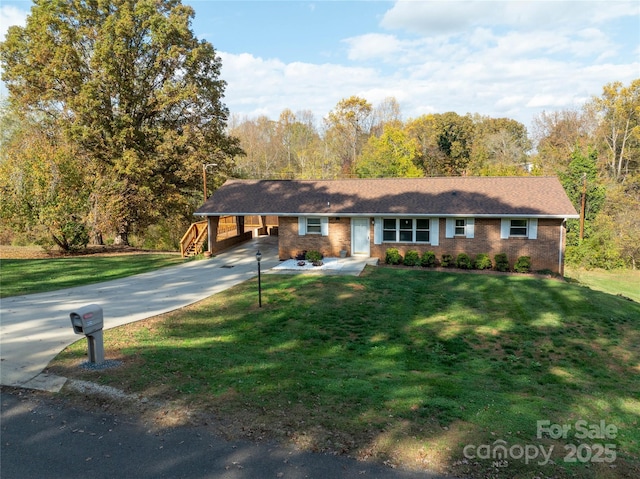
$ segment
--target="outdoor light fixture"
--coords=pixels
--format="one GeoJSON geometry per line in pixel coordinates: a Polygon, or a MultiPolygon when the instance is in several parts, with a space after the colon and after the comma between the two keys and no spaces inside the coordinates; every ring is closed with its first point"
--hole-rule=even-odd
{"type": "Polygon", "coordinates": [[[258,250],[255,256],[257,261],[258,267],[258,282],[259,302],[259,307],[262,307],[261,290],[261,263],[262,255],[260,251],[258,250]]]}

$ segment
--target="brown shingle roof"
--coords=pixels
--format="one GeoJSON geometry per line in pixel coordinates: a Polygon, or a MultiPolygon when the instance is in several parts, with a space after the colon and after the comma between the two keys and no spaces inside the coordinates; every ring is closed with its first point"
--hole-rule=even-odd
{"type": "Polygon", "coordinates": [[[578,218],[577,213],[557,178],[553,177],[437,177],[412,179],[396,178],[370,179],[319,180],[229,180],[212,195],[194,214],[203,216],[212,215],[262,215],[295,216],[309,214],[339,216],[395,216],[400,215],[453,216],[524,216],[578,218]]]}

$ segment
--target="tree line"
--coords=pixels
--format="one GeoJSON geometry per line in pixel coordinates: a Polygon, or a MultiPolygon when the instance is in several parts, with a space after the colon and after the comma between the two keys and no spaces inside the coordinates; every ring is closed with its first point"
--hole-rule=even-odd
{"type": "Polygon", "coordinates": [[[221,61],[211,43],[197,39],[190,28],[195,11],[178,0],[109,0],[94,2],[52,0],[34,3],[25,27],[11,27],[0,49],[0,59],[9,96],[1,111],[0,192],[1,243],[39,242],[66,250],[106,241],[155,248],[174,249],[203,199],[203,165],[210,165],[207,188],[211,192],[229,177],[323,179],[354,177],[414,177],[452,175],[558,175],[578,211],[584,210],[585,222],[569,221],[567,261],[589,267],[636,266],[640,256],[640,82],[611,83],[581,108],[542,113],[534,119],[532,131],[513,119],[452,112],[432,113],[404,121],[398,101],[389,97],[376,106],[356,95],[342,100],[318,122],[311,112],[284,110],[277,119],[232,117],[222,101],[226,84],[220,77],[221,61]]]}

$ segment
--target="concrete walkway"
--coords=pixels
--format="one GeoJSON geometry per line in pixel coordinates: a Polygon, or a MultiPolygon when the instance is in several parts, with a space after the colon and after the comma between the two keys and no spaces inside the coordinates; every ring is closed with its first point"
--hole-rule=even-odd
{"type": "MultiPolygon", "coordinates": [[[[212,259],[187,262],[183,264],[117,280],[45,293],[3,298],[0,303],[0,385],[12,386],[58,392],[67,379],[43,372],[49,362],[66,347],[83,337],[73,333],[69,317],[71,311],[88,304],[97,304],[103,308],[105,330],[181,308],[257,276],[256,252],[260,250],[262,254],[261,268],[263,272],[276,274],[309,273],[300,269],[268,271],[281,263],[278,258],[277,237],[262,236],[227,250],[212,259]]],[[[341,269],[336,271],[324,271],[323,274],[359,274],[366,264],[372,264],[372,258],[345,258],[341,269]]]]}

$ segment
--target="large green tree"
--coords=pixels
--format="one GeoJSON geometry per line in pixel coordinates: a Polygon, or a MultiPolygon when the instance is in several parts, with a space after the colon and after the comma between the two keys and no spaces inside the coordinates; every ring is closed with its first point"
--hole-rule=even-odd
{"type": "Polygon", "coordinates": [[[419,177],[424,176],[424,172],[414,163],[418,155],[418,148],[415,140],[411,138],[404,130],[392,124],[384,125],[383,134],[379,137],[372,135],[364,147],[363,151],[356,164],[356,171],[359,177],[367,178],[384,177],[419,177]]]}
{"type": "Polygon", "coordinates": [[[219,170],[229,169],[232,156],[241,152],[238,141],[225,133],[228,112],[222,101],[226,83],[219,78],[221,62],[210,42],[197,40],[190,27],[195,11],[178,0],[35,0],[25,27],[12,26],[0,48],[4,80],[8,88],[11,107],[25,115],[45,120],[60,129],[73,144],[86,167],[95,177],[92,209],[100,212],[117,234],[116,241],[127,244],[129,233],[146,226],[167,215],[189,211],[193,202],[190,198],[199,188],[202,163],[216,163],[219,170]]]}

